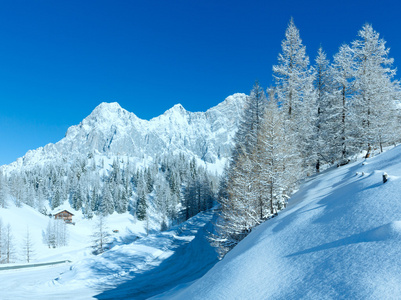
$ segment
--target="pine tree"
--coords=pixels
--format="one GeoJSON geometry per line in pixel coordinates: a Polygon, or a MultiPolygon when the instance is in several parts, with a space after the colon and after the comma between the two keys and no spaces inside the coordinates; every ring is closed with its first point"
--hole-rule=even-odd
{"type": "Polygon", "coordinates": [[[61,198],[59,186],[58,188],[57,186],[53,197],[51,203],[51,209],[53,210],[59,206],[61,205],[61,198]]]}
{"type": "Polygon", "coordinates": [[[119,193],[119,197],[117,203],[116,201],[116,206],[115,208],[116,212],[120,214],[126,212],[128,207],[128,197],[125,188],[121,188],[119,193]]]}
{"type": "Polygon", "coordinates": [[[105,216],[113,213],[114,211],[114,204],[113,197],[110,190],[110,185],[107,183],[105,183],[102,191],[102,195],[101,200],[98,211],[101,214],[105,216]]]}
{"type": "Polygon", "coordinates": [[[138,219],[138,220],[142,221],[146,219],[147,217],[147,211],[148,207],[146,191],[146,185],[145,180],[141,174],[138,179],[137,196],[138,194],[137,204],[136,215],[138,219]]]}

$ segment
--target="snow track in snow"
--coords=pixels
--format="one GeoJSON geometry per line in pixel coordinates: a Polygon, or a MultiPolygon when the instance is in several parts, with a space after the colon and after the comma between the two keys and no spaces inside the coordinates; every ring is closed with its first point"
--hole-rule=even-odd
{"type": "Polygon", "coordinates": [[[177,286],[187,284],[201,277],[218,261],[217,254],[207,240],[208,232],[213,230],[212,221],[216,213],[212,210],[207,212],[201,213],[194,217],[170,230],[138,239],[129,244],[118,245],[98,256],[87,257],[71,265],[58,266],[16,270],[11,270],[0,272],[0,300],[29,299],[35,300],[52,299],[95,299],[146,299],[164,292],[177,286]]]}

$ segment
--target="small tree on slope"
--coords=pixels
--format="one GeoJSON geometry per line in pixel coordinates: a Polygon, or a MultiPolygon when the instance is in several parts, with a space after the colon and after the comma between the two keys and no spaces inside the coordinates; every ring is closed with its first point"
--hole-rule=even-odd
{"type": "Polygon", "coordinates": [[[108,232],[108,228],[106,222],[106,218],[104,215],[100,214],[97,218],[94,228],[94,231],[92,235],[94,252],[96,254],[100,254],[104,252],[106,246],[109,241],[110,235],[108,232]]]}

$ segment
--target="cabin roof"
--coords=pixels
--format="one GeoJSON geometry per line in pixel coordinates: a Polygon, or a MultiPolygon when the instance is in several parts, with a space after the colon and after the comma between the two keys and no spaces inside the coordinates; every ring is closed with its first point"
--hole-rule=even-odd
{"type": "Polygon", "coordinates": [[[65,212],[71,215],[72,216],[73,216],[75,215],[66,210],[62,210],[64,211],[61,211],[55,214],[56,215],[60,214],[65,212]]]}

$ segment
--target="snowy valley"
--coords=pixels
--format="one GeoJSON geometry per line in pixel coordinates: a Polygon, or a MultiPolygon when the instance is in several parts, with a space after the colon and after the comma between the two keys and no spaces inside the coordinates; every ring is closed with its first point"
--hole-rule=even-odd
{"type": "MultiPolygon", "coordinates": [[[[182,269],[185,261],[175,253],[177,248],[191,260],[193,253],[186,251],[186,247],[203,253],[205,263],[189,269],[178,278],[169,277],[169,283],[163,283],[164,288],[150,285],[147,294],[164,291],[180,282],[185,283],[201,276],[217,261],[217,255],[207,240],[208,232],[213,230],[211,220],[214,216],[213,210],[191,218],[200,211],[210,208],[214,199],[219,177],[230,155],[234,137],[244,106],[245,94],[236,94],[204,113],[192,113],[177,105],[150,121],[142,120],[122,108],[116,103],[102,103],[78,125],[69,128],[63,140],[29,152],[12,164],[0,166],[0,199],[1,241],[0,272],[9,279],[0,280],[2,286],[17,287],[9,294],[1,293],[1,299],[22,299],[36,291],[38,299],[44,295],[51,298],[62,290],[82,290],[83,299],[128,280],[135,274],[151,270],[171,256],[183,263],[176,270],[182,269]],[[65,210],[73,214],[71,223],[55,220],[55,215],[65,210]],[[182,202],[200,196],[204,202],[191,204],[191,210],[185,209],[182,202]],[[26,276],[27,286],[21,286],[11,276],[26,276]],[[104,228],[99,228],[98,223],[103,214],[98,211],[104,209],[104,228]],[[105,236],[100,247],[98,238],[99,230],[104,230],[105,236]],[[202,184],[202,190],[197,191],[202,175],[207,182],[202,184]],[[35,268],[13,269],[34,264],[35,268]],[[50,266],[39,266],[48,263],[58,263],[50,266]],[[53,277],[58,272],[67,274],[53,277]],[[45,292],[44,287],[55,287],[45,292]],[[114,199],[126,199],[119,203],[114,199]],[[96,270],[92,269],[96,265],[100,267],[96,270]]],[[[137,293],[143,293],[143,287],[137,293]]]]}
{"type": "MultiPolygon", "coordinates": [[[[28,294],[31,299],[54,298],[60,296],[78,299],[144,299],[154,295],[156,299],[277,299],[300,298],[317,299],[359,298],[368,299],[395,299],[401,297],[400,282],[401,216],[401,149],[399,146],[373,158],[362,159],[342,167],[330,169],[309,179],[290,200],[287,209],[274,218],[259,226],[211,269],[218,260],[214,249],[210,247],[205,237],[206,232],[212,230],[210,222],[214,212],[203,213],[168,231],[145,236],[144,230],[137,230],[141,224],[128,224],[121,219],[127,216],[115,214],[109,217],[110,228],[117,228],[121,231],[115,238],[115,246],[100,256],[90,255],[89,241],[80,243],[82,249],[67,248],[56,257],[71,260],[70,264],[29,269],[0,271],[0,282],[12,288],[2,291],[2,299],[24,299],[28,294]],[[384,184],[382,178],[384,171],[389,175],[389,180],[384,184]],[[137,235],[142,238],[132,240],[137,235]],[[202,278],[195,280],[205,273],[202,278]]],[[[14,225],[28,223],[46,226],[46,218],[26,207],[1,210],[2,216],[10,216],[8,220],[14,225]]],[[[77,223],[69,235],[83,238],[89,231],[74,230],[86,225],[77,223]]]]}
{"type": "Polygon", "coordinates": [[[351,45],[342,45],[331,63],[320,47],[314,66],[310,65],[297,28],[291,18],[277,63],[273,68],[275,86],[265,90],[256,81],[249,95],[235,94],[205,112],[188,112],[179,104],[149,121],[140,119],[115,103],[102,103],[78,125],[70,127],[62,141],[29,152],[12,164],[0,167],[0,299],[135,299],[337,299],[401,299],[401,149],[399,145],[401,136],[400,89],[385,43],[369,24],[364,25],[351,45]],[[57,213],[63,211],[73,219],[55,220],[57,213]]]}

